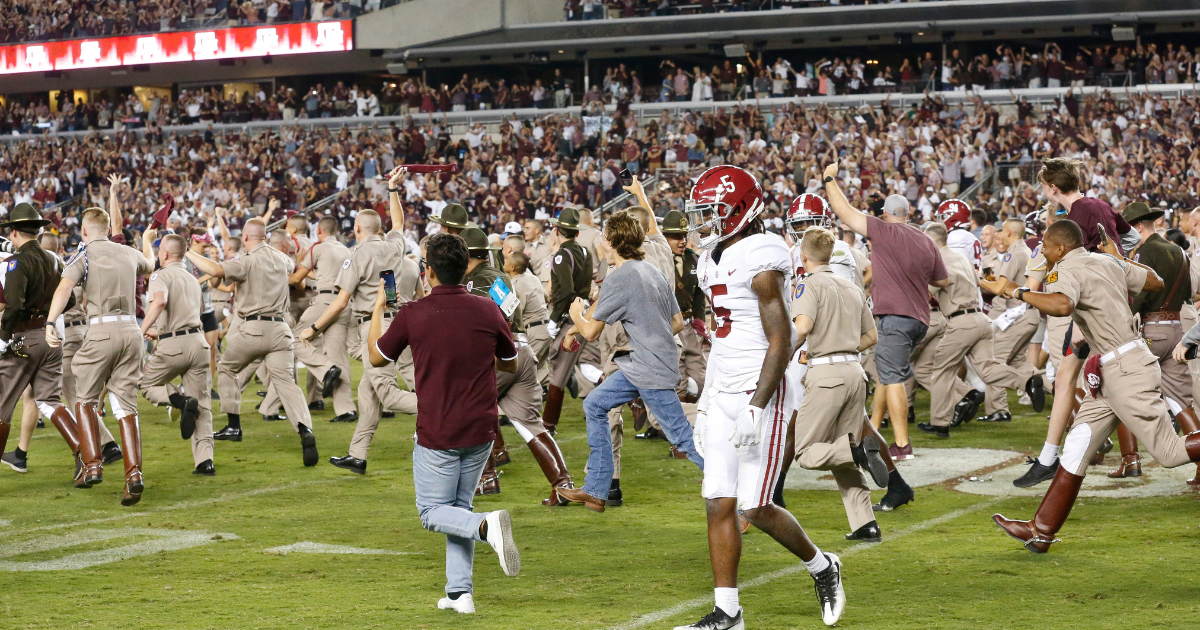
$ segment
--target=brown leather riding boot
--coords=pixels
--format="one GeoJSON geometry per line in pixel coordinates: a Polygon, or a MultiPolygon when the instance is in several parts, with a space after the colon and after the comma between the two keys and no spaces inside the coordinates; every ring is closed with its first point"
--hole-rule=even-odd
{"type": "Polygon", "coordinates": [[[51,422],[60,433],[69,447],[74,457],[76,465],[74,481],[77,485],[82,481],[83,466],[80,456],[80,441],[75,420],[65,406],[56,407],[50,418],[51,422]]]}
{"type": "Polygon", "coordinates": [[[1138,444],[1135,436],[1129,431],[1125,425],[1121,424],[1116,428],[1122,456],[1121,462],[1118,468],[1108,474],[1108,478],[1116,478],[1137,477],[1142,475],[1140,455],[1138,453],[1138,444]]]}
{"type": "Polygon", "coordinates": [[[142,462],[142,455],[140,429],[137,414],[132,414],[119,419],[121,437],[124,455],[125,473],[125,480],[124,495],[120,503],[125,506],[131,506],[139,502],[144,488],[143,479],[141,468],[142,462]]]}
{"type": "Polygon", "coordinates": [[[483,495],[495,495],[501,492],[499,480],[499,472],[496,468],[494,456],[489,456],[475,493],[476,496],[483,495]]]}
{"type": "MultiPolygon", "coordinates": [[[[1191,434],[1200,433],[1200,418],[1193,407],[1188,407],[1177,414],[1176,418],[1184,435],[1187,436],[1191,434]]],[[[1188,485],[1195,486],[1200,485],[1200,463],[1197,466],[1197,473],[1195,477],[1187,481],[1188,485]]],[[[1189,450],[1189,454],[1194,460],[1198,459],[1189,450]]]]}
{"type": "Polygon", "coordinates": [[[509,454],[501,431],[497,430],[495,439],[492,446],[492,456],[495,462],[496,466],[502,466],[512,462],[509,454]]]}
{"type": "Polygon", "coordinates": [[[77,488],[88,488],[103,481],[102,476],[102,452],[99,433],[99,421],[95,404],[76,403],[77,433],[79,437],[79,452],[82,470],[79,478],[75,484],[77,488]]]}
{"type": "Polygon", "coordinates": [[[543,412],[543,427],[553,435],[556,431],[556,427],[559,421],[564,397],[564,391],[561,387],[550,385],[547,392],[545,404],[543,412]]]}
{"type": "Polygon", "coordinates": [[[1058,541],[1054,537],[1065,521],[1077,497],[1083,480],[1082,476],[1072,474],[1060,466],[1032,521],[1024,521],[1010,520],[999,514],[993,516],[994,522],[1009,535],[1023,543],[1026,548],[1035,553],[1046,553],[1052,543],[1058,541]]]}
{"type": "Polygon", "coordinates": [[[527,445],[552,488],[549,498],[543,500],[542,505],[553,506],[565,505],[569,502],[560,497],[557,492],[557,488],[574,488],[572,479],[564,462],[560,451],[552,436],[548,432],[536,435],[527,445]]]}

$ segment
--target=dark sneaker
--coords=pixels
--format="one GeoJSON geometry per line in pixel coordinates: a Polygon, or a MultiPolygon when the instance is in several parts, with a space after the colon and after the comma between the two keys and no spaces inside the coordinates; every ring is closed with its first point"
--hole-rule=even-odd
{"type": "Polygon", "coordinates": [[[841,578],[842,564],[839,557],[832,553],[825,553],[831,564],[825,571],[813,576],[816,595],[821,608],[822,619],[827,626],[834,626],[840,618],[845,606],[845,596],[841,578]]]}
{"type": "Polygon", "coordinates": [[[856,541],[876,543],[881,542],[882,538],[881,532],[876,521],[871,521],[854,531],[845,535],[845,539],[849,541],[856,541]]]}
{"type": "Polygon", "coordinates": [[[978,421],[990,423],[997,422],[1012,422],[1012,416],[1010,412],[1006,411],[996,411],[991,414],[978,418],[978,421]]]}
{"type": "Polygon", "coordinates": [[[735,616],[731,617],[718,607],[714,606],[714,610],[695,623],[687,626],[678,626],[673,630],[744,630],[744,624],[742,610],[739,610],[735,616]]]}
{"type": "Polygon", "coordinates": [[[333,457],[329,458],[328,462],[336,467],[342,468],[361,475],[365,473],[367,461],[347,455],[344,457],[333,457]]]}
{"type": "Polygon", "coordinates": [[[27,459],[24,458],[18,459],[15,451],[4,453],[0,458],[0,463],[6,464],[18,473],[27,473],[27,459]]]}
{"type": "Polygon", "coordinates": [[[894,462],[910,460],[915,458],[911,443],[903,447],[901,447],[894,443],[889,446],[889,454],[894,462]]]}
{"type": "Polygon", "coordinates": [[[1060,466],[1058,458],[1049,466],[1042,465],[1036,458],[1029,458],[1027,463],[1031,464],[1030,469],[1020,477],[1013,481],[1014,486],[1020,488],[1029,488],[1053,478],[1060,466]]]}

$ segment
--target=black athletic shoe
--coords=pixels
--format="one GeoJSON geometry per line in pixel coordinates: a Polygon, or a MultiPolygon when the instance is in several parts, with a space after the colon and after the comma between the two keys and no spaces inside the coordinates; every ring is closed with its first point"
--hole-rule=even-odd
{"type": "Polygon", "coordinates": [[[812,576],[815,583],[815,591],[821,609],[822,619],[826,625],[833,626],[840,618],[845,606],[845,596],[841,577],[842,563],[836,554],[824,553],[832,565],[817,575],[812,576]]]}
{"type": "Polygon", "coordinates": [[[845,539],[849,541],[856,541],[876,543],[881,542],[882,535],[876,521],[873,520],[854,531],[845,535],[845,539]]]}
{"type": "Polygon", "coordinates": [[[508,416],[504,414],[499,414],[499,426],[512,426],[511,421],[508,416]]]}
{"type": "Polygon", "coordinates": [[[242,429],[227,426],[226,427],[214,433],[213,438],[215,440],[221,440],[238,442],[242,442],[242,429]]]}
{"type": "Polygon", "coordinates": [[[27,458],[22,458],[18,459],[15,451],[4,453],[0,458],[0,463],[6,464],[18,473],[27,473],[27,458]]]}
{"type": "Polygon", "coordinates": [[[308,403],[308,409],[311,411],[321,412],[325,411],[325,404],[323,400],[308,403]]]}
{"type": "Polygon", "coordinates": [[[673,630],[744,630],[744,624],[742,611],[740,609],[735,616],[731,617],[718,607],[714,606],[714,610],[695,623],[687,626],[678,626],[673,630]]]}
{"type": "Polygon", "coordinates": [[[194,475],[215,476],[215,468],[212,459],[206,460],[197,465],[193,473],[194,475]]]}
{"type": "Polygon", "coordinates": [[[997,411],[993,413],[979,418],[978,421],[991,423],[996,422],[1012,422],[1012,416],[1010,412],[1004,411],[997,411]]]}
{"type": "Polygon", "coordinates": [[[318,462],[319,457],[316,445],[315,437],[307,425],[300,424],[298,427],[298,432],[302,446],[303,452],[303,462],[306,467],[310,467],[315,466],[318,462]]]}
{"type": "Polygon", "coordinates": [[[871,476],[877,487],[888,487],[888,471],[885,462],[879,453],[883,447],[873,435],[865,435],[859,445],[851,447],[853,458],[856,465],[871,476]]]}
{"type": "Polygon", "coordinates": [[[352,457],[348,455],[343,457],[332,457],[328,459],[329,463],[336,467],[342,468],[361,475],[365,473],[367,462],[364,460],[352,457]]]}
{"type": "Polygon", "coordinates": [[[186,440],[191,438],[195,430],[195,423],[199,416],[200,412],[197,399],[193,397],[178,393],[173,393],[169,398],[171,406],[181,411],[180,422],[180,430],[181,438],[186,440]]]}
{"type": "Polygon", "coordinates": [[[395,412],[387,411],[382,411],[381,414],[381,418],[386,419],[394,419],[396,416],[395,412]]]}
{"type": "Polygon", "coordinates": [[[340,367],[336,366],[331,366],[327,371],[323,380],[322,391],[322,397],[327,398],[331,397],[341,381],[342,371],[340,367]]]}
{"type": "Polygon", "coordinates": [[[1030,398],[1032,406],[1035,412],[1040,412],[1044,409],[1045,401],[1045,393],[1042,376],[1038,375],[1034,375],[1026,382],[1025,390],[1030,398]]]}
{"type": "Polygon", "coordinates": [[[261,416],[264,421],[283,421],[287,419],[286,415],[282,414],[269,414],[261,416]]]}
{"type": "Polygon", "coordinates": [[[330,420],[331,423],[346,422],[357,422],[359,416],[358,415],[357,411],[352,411],[347,413],[336,416],[330,420]]]}
{"type": "Polygon", "coordinates": [[[944,427],[933,425],[930,423],[919,423],[917,426],[921,431],[934,434],[939,438],[949,438],[950,432],[950,427],[944,427]]]}
{"type": "Polygon", "coordinates": [[[110,441],[103,446],[102,453],[102,465],[108,465],[123,459],[123,454],[121,449],[115,441],[110,441]]]}
{"type": "Polygon", "coordinates": [[[1030,469],[1020,477],[1013,481],[1014,486],[1020,488],[1028,488],[1053,478],[1056,474],[1060,466],[1059,460],[1056,458],[1053,464],[1049,466],[1042,465],[1036,458],[1028,458],[1027,463],[1031,464],[1030,469]]]}
{"type": "Polygon", "coordinates": [[[37,420],[36,427],[36,428],[40,429],[45,428],[45,423],[43,418],[39,416],[37,420]]]}

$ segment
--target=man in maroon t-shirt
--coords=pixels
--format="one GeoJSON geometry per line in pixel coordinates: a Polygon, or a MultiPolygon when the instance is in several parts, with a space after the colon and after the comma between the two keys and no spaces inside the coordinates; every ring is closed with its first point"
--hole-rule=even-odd
{"type": "Polygon", "coordinates": [[[1080,162],[1067,158],[1046,159],[1038,176],[1041,182],[1043,196],[1051,202],[1060,205],[1061,209],[1057,211],[1059,218],[1070,219],[1080,226],[1084,236],[1084,247],[1090,252],[1099,252],[1098,247],[1102,240],[1099,225],[1114,240],[1123,255],[1140,243],[1140,236],[1121,215],[1115,212],[1109,204],[1099,199],[1086,197],[1079,191],[1080,162]]]}
{"type": "Polygon", "coordinates": [[[427,278],[432,289],[428,296],[406,304],[396,313],[386,333],[381,333],[387,296],[381,279],[366,345],[372,366],[383,367],[393,362],[407,346],[412,349],[418,400],[417,439],[413,454],[413,475],[418,511],[424,528],[447,536],[446,597],[438,601],[438,608],[474,613],[472,577],[475,541],[487,542],[497,551],[504,574],[515,577],[520,569],[520,556],[512,538],[511,517],[505,510],[481,514],[472,513],[473,497],[498,429],[497,389],[495,371],[516,372],[518,353],[501,310],[493,300],[471,294],[460,284],[467,269],[468,251],[460,236],[443,233],[433,235],[426,244],[427,278]]]}

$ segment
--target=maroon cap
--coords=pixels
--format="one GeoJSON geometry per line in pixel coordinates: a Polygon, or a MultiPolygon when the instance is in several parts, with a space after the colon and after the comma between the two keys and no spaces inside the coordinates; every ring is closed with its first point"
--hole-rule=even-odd
{"type": "Polygon", "coordinates": [[[164,193],[164,206],[158,211],[153,214],[150,229],[156,229],[166,227],[169,218],[175,203],[173,196],[169,193],[164,193]]]}

